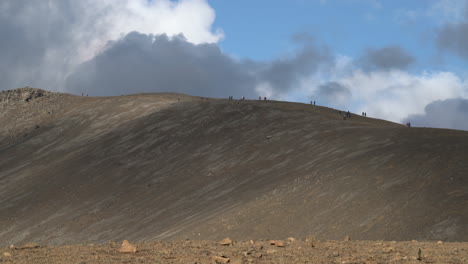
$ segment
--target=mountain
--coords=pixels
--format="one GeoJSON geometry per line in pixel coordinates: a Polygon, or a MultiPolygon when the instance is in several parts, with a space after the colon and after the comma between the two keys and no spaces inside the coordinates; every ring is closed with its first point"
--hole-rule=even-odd
{"type": "Polygon", "coordinates": [[[34,242],[56,245],[83,243],[96,243],[125,239],[136,241],[186,239],[218,239],[226,237],[242,240],[313,236],[320,239],[342,239],[345,235],[364,240],[425,240],[468,241],[468,132],[444,129],[410,128],[394,123],[353,114],[351,118],[343,119],[344,112],[330,108],[290,102],[201,98],[180,94],[141,94],[113,97],[92,97],[71,95],[30,88],[0,92],[0,247],[13,243],[34,242]]]}

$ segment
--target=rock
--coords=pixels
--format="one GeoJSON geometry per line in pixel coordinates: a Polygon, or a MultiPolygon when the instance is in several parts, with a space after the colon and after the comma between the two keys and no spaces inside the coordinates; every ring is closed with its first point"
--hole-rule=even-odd
{"type": "Polygon", "coordinates": [[[271,245],[276,245],[276,241],[274,240],[270,240],[269,243],[271,245]]]}
{"type": "Polygon", "coordinates": [[[351,241],[350,236],[346,235],[348,236],[345,236],[344,241],[351,241]]]}
{"type": "Polygon", "coordinates": [[[443,244],[443,241],[438,241],[437,244],[443,244]]]}
{"type": "Polygon", "coordinates": [[[287,240],[290,242],[294,242],[297,240],[293,237],[289,237],[287,240]]]}
{"type": "Polygon", "coordinates": [[[3,255],[6,257],[11,257],[12,256],[11,253],[7,252],[3,252],[3,255]]]}
{"type": "Polygon", "coordinates": [[[285,244],[283,242],[279,241],[277,243],[276,241],[276,246],[279,247],[285,247],[285,244]]]}
{"type": "Polygon", "coordinates": [[[267,138],[265,139],[270,139],[268,140],[272,139],[272,136],[270,135],[265,137],[267,138]]]}
{"type": "Polygon", "coordinates": [[[419,242],[417,240],[413,240],[410,242],[417,243],[419,242]]]}
{"type": "Polygon", "coordinates": [[[340,256],[339,252],[336,252],[336,251],[332,253],[332,256],[335,257],[339,257],[340,256]]]}
{"type": "Polygon", "coordinates": [[[384,253],[388,253],[395,252],[395,248],[393,247],[389,247],[383,250],[384,253]]]}
{"type": "Polygon", "coordinates": [[[22,99],[27,102],[28,101],[31,99],[31,93],[27,91],[25,93],[24,91],[21,95],[22,99]]]}
{"type": "Polygon", "coordinates": [[[8,247],[11,249],[15,249],[16,247],[12,244],[8,247]]]}
{"type": "Polygon", "coordinates": [[[224,256],[214,256],[213,259],[214,262],[217,263],[222,264],[229,263],[230,261],[230,259],[224,256]]]}
{"type": "Polygon", "coordinates": [[[254,240],[249,240],[249,244],[253,245],[254,244],[255,244],[254,240]]]}
{"type": "Polygon", "coordinates": [[[230,239],[230,238],[226,238],[219,242],[220,245],[227,246],[232,246],[233,244],[233,240],[230,239]]]}
{"type": "Polygon", "coordinates": [[[41,246],[35,243],[27,243],[20,247],[16,247],[15,249],[23,250],[28,249],[33,249],[38,248],[41,246]]]}
{"type": "Polygon", "coordinates": [[[422,251],[420,247],[418,250],[418,255],[417,260],[421,261],[422,259],[422,251]]]}
{"type": "Polygon", "coordinates": [[[124,253],[136,253],[137,251],[137,247],[131,244],[126,240],[124,240],[120,249],[119,248],[119,252],[124,253]]]}
{"type": "Polygon", "coordinates": [[[277,252],[277,250],[273,249],[269,249],[265,252],[268,254],[273,254],[277,252]]]}

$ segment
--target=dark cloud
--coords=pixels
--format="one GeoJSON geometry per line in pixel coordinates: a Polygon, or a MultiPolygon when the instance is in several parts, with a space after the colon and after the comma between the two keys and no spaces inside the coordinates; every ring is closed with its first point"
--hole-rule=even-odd
{"type": "Polygon", "coordinates": [[[442,100],[435,101],[429,104],[425,108],[425,113],[421,115],[412,115],[405,119],[403,123],[410,122],[414,126],[423,127],[446,128],[458,129],[463,130],[468,130],[468,99],[456,98],[458,99],[449,99],[441,101],[442,100]]]}
{"type": "Polygon", "coordinates": [[[313,40],[313,38],[305,34],[301,34],[300,36],[295,36],[294,39],[297,43],[303,45],[298,52],[289,57],[284,58],[269,62],[259,71],[259,78],[265,82],[267,82],[274,91],[278,93],[282,93],[298,85],[302,79],[317,71],[321,67],[325,67],[333,60],[327,48],[319,47],[313,40]]]}
{"type": "Polygon", "coordinates": [[[316,98],[321,102],[325,102],[328,105],[335,107],[339,106],[343,107],[347,107],[351,100],[352,94],[349,88],[337,82],[329,82],[319,86],[316,98]]]}
{"type": "Polygon", "coordinates": [[[447,50],[456,54],[468,60],[468,23],[464,23],[452,24],[448,24],[443,27],[438,31],[437,38],[437,43],[440,48],[447,50]]]}
{"type": "Polygon", "coordinates": [[[361,58],[361,62],[364,68],[368,70],[385,70],[400,69],[404,69],[408,68],[411,64],[415,62],[415,58],[400,47],[398,46],[389,46],[384,48],[376,49],[368,49],[365,53],[361,58]]]}
{"type": "Polygon", "coordinates": [[[249,61],[241,61],[224,54],[216,44],[193,45],[182,37],[151,36],[133,32],[110,43],[101,51],[102,45],[110,39],[117,38],[119,29],[112,23],[118,16],[126,17],[127,13],[117,11],[126,5],[124,1],[66,1],[56,0],[44,1],[8,0],[0,2],[0,91],[28,85],[58,91],[72,92],[80,94],[85,91],[94,95],[113,95],[142,92],[180,92],[203,96],[224,97],[230,95],[251,97],[256,95],[255,88],[261,84],[270,88],[272,94],[279,96],[296,87],[302,79],[313,73],[331,58],[326,48],[320,47],[310,35],[304,34],[293,39],[298,46],[295,52],[279,59],[265,62],[249,61]]]}
{"type": "Polygon", "coordinates": [[[0,45],[0,90],[10,89],[27,85],[58,91],[65,77],[76,62],[77,53],[80,48],[84,48],[82,44],[87,42],[90,36],[94,35],[97,27],[95,21],[87,18],[86,10],[90,9],[86,1],[68,1],[52,0],[48,1],[11,0],[0,2],[0,34],[1,38],[0,45]]]}
{"type": "Polygon", "coordinates": [[[153,36],[132,32],[120,40],[110,44],[106,50],[91,60],[81,65],[77,71],[67,79],[66,89],[74,93],[89,92],[95,95],[114,95],[144,92],[177,92],[205,96],[224,97],[229,95],[244,96],[253,95],[253,91],[256,81],[246,68],[244,63],[236,61],[222,53],[216,44],[204,44],[196,45],[188,42],[181,36],[170,38],[165,35],[153,36]]]}
{"type": "Polygon", "coordinates": [[[464,20],[460,22],[456,23],[449,23],[440,28],[437,32],[436,42],[439,48],[449,51],[466,59],[468,59],[468,1],[466,1],[463,14],[464,20]]]}
{"type": "Polygon", "coordinates": [[[66,89],[74,93],[91,92],[95,95],[113,95],[143,92],[177,92],[203,96],[224,97],[230,95],[251,97],[256,96],[255,89],[257,85],[267,83],[276,92],[281,93],[293,88],[302,78],[314,72],[326,60],[327,56],[322,50],[313,45],[307,44],[292,56],[269,62],[242,61],[236,60],[225,54],[214,44],[193,44],[188,42],[181,36],[170,38],[164,35],[153,36],[132,32],[116,42],[110,43],[106,49],[90,61],[83,64],[68,79],[66,83],[66,89]]]}

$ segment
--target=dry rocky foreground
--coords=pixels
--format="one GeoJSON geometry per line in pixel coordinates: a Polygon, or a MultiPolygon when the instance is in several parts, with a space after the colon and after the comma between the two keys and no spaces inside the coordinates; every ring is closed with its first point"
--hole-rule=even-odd
{"type": "Polygon", "coordinates": [[[36,244],[30,244],[20,247],[12,246],[4,250],[3,254],[0,258],[0,263],[13,263],[18,264],[41,263],[47,264],[72,263],[82,264],[101,263],[173,263],[194,264],[229,263],[233,264],[254,263],[322,263],[351,264],[419,263],[432,263],[457,264],[468,263],[468,243],[419,242],[415,241],[409,242],[357,241],[300,241],[290,238],[283,241],[255,241],[241,242],[233,241],[229,242],[197,241],[148,242],[132,245],[125,241],[122,245],[112,242],[101,245],[82,245],[51,247],[42,247],[36,244]]]}
{"type": "Polygon", "coordinates": [[[394,123],[353,114],[351,118],[343,119],[343,110],[305,104],[271,101],[211,99],[178,94],[142,94],[112,97],[84,97],[29,88],[0,92],[0,249],[0,263],[201,263],[271,263],[467,263],[468,219],[468,132],[444,129],[410,128],[394,123]],[[129,253],[119,252],[123,240],[128,240],[129,253]],[[225,237],[233,239],[233,245],[218,244],[225,237]],[[278,241],[271,245],[270,240],[290,237],[298,239],[278,241]],[[353,241],[342,241],[348,235],[353,241]]]}

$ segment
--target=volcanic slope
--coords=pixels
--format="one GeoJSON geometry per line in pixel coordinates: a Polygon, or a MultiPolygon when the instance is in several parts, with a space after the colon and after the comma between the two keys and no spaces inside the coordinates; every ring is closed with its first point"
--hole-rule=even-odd
{"type": "Polygon", "coordinates": [[[346,234],[355,239],[378,240],[427,240],[468,241],[468,132],[442,129],[408,128],[398,124],[355,115],[344,121],[338,110],[303,104],[272,101],[208,99],[178,94],[143,94],[113,97],[82,97],[28,88],[0,92],[0,246],[29,242],[35,242],[53,245],[102,242],[126,239],[137,241],[168,239],[218,239],[228,237],[239,240],[313,236],[320,239],[342,239],[346,234]]]}

